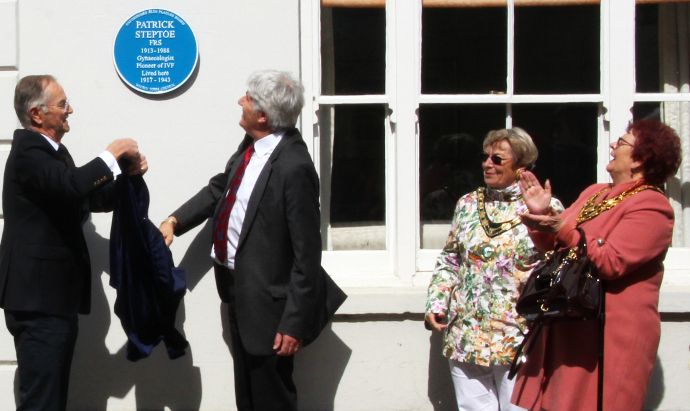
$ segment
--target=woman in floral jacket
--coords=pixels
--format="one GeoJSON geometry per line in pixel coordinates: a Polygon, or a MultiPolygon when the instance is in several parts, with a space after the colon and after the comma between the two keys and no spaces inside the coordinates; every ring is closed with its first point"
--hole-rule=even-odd
{"type": "MultiPolygon", "coordinates": [[[[523,339],[524,321],[516,315],[515,304],[522,286],[537,262],[543,259],[543,254],[536,250],[525,227],[518,216],[527,211],[518,183],[519,176],[525,169],[533,167],[538,155],[537,149],[529,135],[521,128],[490,131],[483,143],[484,152],[482,164],[486,188],[481,188],[462,197],[457,203],[447,244],[439,255],[428,292],[426,323],[429,329],[445,332],[443,354],[448,358],[460,410],[521,410],[510,402],[514,382],[507,379],[508,370],[516,349],[523,339]]],[[[552,205],[558,212],[563,210],[561,203],[553,198],[552,205]]]]}

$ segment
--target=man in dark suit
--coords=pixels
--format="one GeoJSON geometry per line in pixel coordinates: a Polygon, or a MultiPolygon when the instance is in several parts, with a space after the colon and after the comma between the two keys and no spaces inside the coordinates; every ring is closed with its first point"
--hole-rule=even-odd
{"type": "Polygon", "coordinates": [[[19,389],[19,410],[66,410],[71,362],[78,331],[78,313],[87,314],[90,310],[91,271],[88,251],[82,228],[91,211],[107,211],[111,206],[112,181],[121,171],[116,161],[123,156],[132,162],[130,174],[143,174],[147,169],[145,157],[139,154],[137,143],[131,139],[116,140],[98,157],[81,167],[76,167],[61,140],[70,129],[67,118],[73,111],[62,88],[52,76],[24,76],[16,86],[14,99],[15,111],[24,128],[15,131],[4,175],[3,200],[4,228],[0,245],[0,304],[4,309],[6,324],[14,339],[18,365],[19,389]]]}
{"type": "Polygon", "coordinates": [[[236,402],[239,410],[297,410],[297,398],[292,376],[294,354],[316,337],[345,296],[321,268],[321,249],[318,177],[305,143],[294,126],[304,104],[303,86],[287,72],[261,71],[251,75],[248,81],[248,91],[239,101],[242,111],[240,125],[247,133],[238,150],[230,159],[224,171],[211,179],[209,183],[161,224],[160,229],[169,245],[174,234],[180,235],[213,216],[214,225],[214,243],[211,255],[215,262],[216,282],[221,299],[228,304],[235,377],[236,402]]]}

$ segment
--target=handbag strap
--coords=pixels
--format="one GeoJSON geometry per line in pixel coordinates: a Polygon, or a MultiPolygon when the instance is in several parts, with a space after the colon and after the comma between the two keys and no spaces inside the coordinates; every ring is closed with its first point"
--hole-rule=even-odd
{"type": "MultiPolygon", "coordinates": [[[[542,319],[545,317],[544,312],[542,312],[534,319],[533,324],[536,324],[536,328],[530,328],[523,340],[516,350],[516,353],[514,357],[507,377],[512,380],[523,363],[520,360],[521,355],[528,341],[532,341],[530,345],[525,352],[525,356],[529,355],[541,332],[543,327],[542,319]]],[[[577,227],[577,229],[580,234],[580,238],[578,242],[578,250],[577,252],[579,256],[587,256],[587,247],[585,234],[583,228],[577,227]]],[[[600,352],[599,354],[601,367],[599,367],[600,373],[599,381],[603,383],[603,326],[601,326],[600,335],[600,352]]],[[[555,297],[558,290],[553,286],[551,291],[545,300],[543,305],[548,305],[555,297]]],[[[599,397],[600,397],[603,390],[599,389],[599,397]]],[[[599,316],[604,316],[604,309],[599,316]]],[[[598,403],[600,400],[598,397],[598,403]]]]}
{"type": "Polygon", "coordinates": [[[525,357],[529,355],[541,332],[543,327],[543,323],[536,323],[535,319],[536,328],[530,328],[526,334],[524,334],[524,338],[516,350],[508,375],[508,379],[512,380],[522,365],[521,356],[524,349],[529,340],[531,342],[525,353],[525,357]]]}
{"type": "MultiPolygon", "coordinates": [[[[584,230],[578,226],[577,229],[580,234],[580,237],[578,241],[577,250],[577,256],[580,258],[587,256],[587,244],[584,230]]],[[[551,291],[546,298],[543,304],[544,305],[548,306],[558,293],[558,288],[552,286],[551,291]]],[[[542,315],[541,315],[534,320],[537,321],[541,319],[542,315]]],[[[557,280],[560,281],[560,278],[557,280]]]]}
{"type": "Polygon", "coordinates": [[[604,343],[605,337],[604,333],[605,327],[605,291],[603,282],[601,283],[602,289],[602,307],[599,318],[599,341],[598,364],[597,405],[597,411],[603,411],[603,394],[604,372],[604,343]]]}
{"type": "Polygon", "coordinates": [[[577,229],[577,230],[580,234],[580,238],[578,242],[578,253],[582,256],[587,256],[587,243],[584,230],[580,227],[575,228],[577,229]]]}

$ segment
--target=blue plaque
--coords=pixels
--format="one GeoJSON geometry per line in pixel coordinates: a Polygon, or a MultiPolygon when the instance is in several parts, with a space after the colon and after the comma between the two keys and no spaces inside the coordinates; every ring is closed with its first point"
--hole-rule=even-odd
{"type": "Polygon", "coordinates": [[[149,94],[163,94],[177,89],[187,81],[193,72],[198,62],[198,46],[194,33],[186,22],[176,14],[163,9],[150,9],[139,12],[127,20],[120,29],[114,42],[114,62],[116,70],[123,81],[135,90],[149,94]]]}

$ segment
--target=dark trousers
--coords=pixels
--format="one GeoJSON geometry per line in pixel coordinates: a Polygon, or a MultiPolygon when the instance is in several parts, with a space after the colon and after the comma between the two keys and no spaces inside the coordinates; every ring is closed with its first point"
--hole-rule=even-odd
{"type": "Polygon", "coordinates": [[[49,315],[33,312],[13,311],[5,310],[5,318],[7,327],[14,338],[18,366],[19,386],[19,404],[16,411],[62,411],[66,410],[71,364],[78,333],[78,319],[76,315],[66,317],[49,315]]]}
{"type": "Polygon", "coordinates": [[[230,298],[228,305],[229,322],[231,339],[231,350],[233,358],[236,402],[239,411],[297,411],[297,399],[296,388],[292,379],[294,356],[257,356],[249,354],[242,343],[239,332],[234,299],[234,291],[231,286],[230,298]]]}

